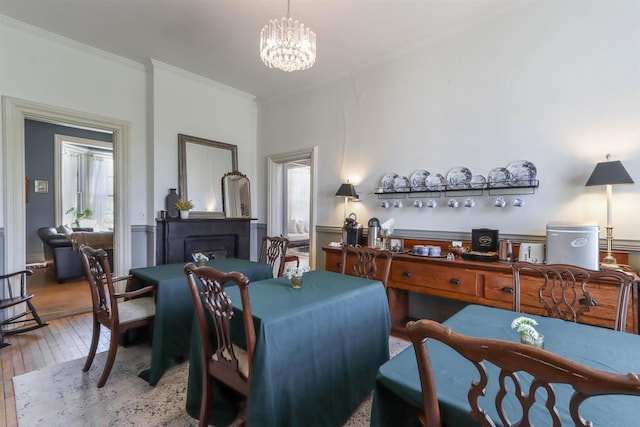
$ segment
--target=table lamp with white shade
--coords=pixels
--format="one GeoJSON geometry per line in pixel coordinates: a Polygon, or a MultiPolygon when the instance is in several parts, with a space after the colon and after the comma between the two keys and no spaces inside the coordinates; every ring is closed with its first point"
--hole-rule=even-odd
{"type": "Polygon", "coordinates": [[[612,221],[612,185],[633,184],[634,182],[620,161],[610,161],[610,154],[606,154],[607,161],[598,163],[592,173],[585,185],[588,186],[606,185],[607,215],[606,233],[607,249],[607,254],[602,263],[600,268],[610,268],[615,269],[620,268],[616,260],[612,255],[612,232],[613,228],[612,221]]]}

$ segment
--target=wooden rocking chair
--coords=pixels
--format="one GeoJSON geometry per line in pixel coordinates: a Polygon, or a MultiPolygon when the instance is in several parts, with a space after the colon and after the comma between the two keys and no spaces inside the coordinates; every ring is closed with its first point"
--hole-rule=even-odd
{"type": "Polygon", "coordinates": [[[0,281],[2,288],[2,293],[0,297],[0,311],[22,304],[26,304],[24,310],[18,314],[10,315],[7,318],[0,321],[0,349],[11,344],[4,341],[4,335],[11,335],[31,331],[48,325],[48,323],[42,321],[39,316],[32,302],[33,294],[26,294],[26,277],[32,274],[32,270],[24,270],[22,271],[0,275],[0,281]],[[22,326],[11,329],[5,330],[5,325],[22,324],[22,326]],[[14,291],[14,284],[19,278],[19,293],[14,291]]]}

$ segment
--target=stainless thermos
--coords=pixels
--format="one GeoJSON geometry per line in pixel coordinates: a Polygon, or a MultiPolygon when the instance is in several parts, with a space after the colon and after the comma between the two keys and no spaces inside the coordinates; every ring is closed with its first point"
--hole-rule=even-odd
{"type": "Polygon", "coordinates": [[[380,229],[381,231],[380,223],[378,219],[374,217],[368,221],[368,241],[367,246],[376,248],[378,245],[378,240],[380,237],[380,229]]]}
{"type": "Polygon", "coordinates": [[[498,255],[500,260],[510,262],[514,260],[513,257],[513,245],[512,241],[507,239],[508,240],[501,240],[499,246],[499,251],[498,255]]]}

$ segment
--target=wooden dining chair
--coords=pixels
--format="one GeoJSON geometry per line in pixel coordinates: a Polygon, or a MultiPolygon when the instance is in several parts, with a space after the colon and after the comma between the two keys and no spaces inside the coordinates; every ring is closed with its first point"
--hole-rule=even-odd
{"type": "Polygon", "coordinates": [[[0,311],[7,310],[12,307],[20,307],[17,312],[7,314],[4,319],[0,321],[0,348],[10,345],[10,343],[4,341],[4,336],[17,334],[34,330],[48,325],[49,324],[41,320],[32,301],[34,294],[27,294],[26,289],[26,278],[33,273],[30,269],[21,271],[0,275],[0,311]],[[11,329],[5,330],[5,326],[15,326],[11,329]]]}
{"type": "Polygon", "coordinates": [[[560,264],[536,264],[525,262],[515,262],[512,267],[513,271],[514,291],[513,307],[514,311],[521,312],[521,302],[522,282],[526,280],[537,280],[539,284],[537,295],[538,301],[544,308],[548,316],[576,322],[583,313],[591,311],[592,307],[598,306],[598,301],[590,294],[590,289],[593,282],[599,282],[598,287],[611,286],[612,291],[617,293],[617,304],[615,308],[615,321],[611,328],[620,331],[626,331],[629,295],[634,281],[633,277],[620,271],[610,270],[591,270],[576,266],[560,264]]]}
{"type": "Polygon", "coordinates": [[[342,263],[341,270],[342,274],[347,274],[347,259],[349,254],[354,255],[353,267],[349,274],[359,277],[364,278],[372,279],[376,278],[382,282],[386,289],[390,270],[391,262],[393,257],[393,253],[387,250],[380,250],[369,247],[358,247],[344,246],[342,250],[342,263]],[[382,268],[378,276],[378,259],[382,259],[382,268]]]}
{"type": "Polygon", "coordinates": [[[442,425],[435,379],[428,348],[429,339],[438,340],[455,350],[477,368],[479,379],[469,378],[470,388],[467,395],[472,418],[484,426],[496,426],[495,422],[480,405],[479,399],[486,395],[489,378],[486,362],[494,365],[500,369],[499,378],[495,381],[498,386],[497,393],[486,396],[483,402],[493,402],[501,423],[506,426],[518,425],[525,426],[532,425],[528,418],[530,409],[534,406],[546,409],[554,427],[562,426],[556,405],[565,401],[557,399],[553,384],[567,384],[574,389],[566,409],[576,426],[588,426],[580,413],[580,405],[590,397],[605,395],[629,395],[640,396],[640,379],[636,373],[620,374],[598,370],[575,362],[550,352],[528,345],[501,340],[470,337],[457,333],[435,321],[423,319],[409,322],[406,327],[416,354],[423,398],[423,408],[419,416],[421,424],[428,427],[438,427],[442,425]],[[509,420],[505,412],[505,408],[521,406],[517,411],[524,418],[520,421],[509,420]],[[528,376],[519,373],[525,373],[534,378],[530,383],[521,381],[528,376]],[[536,399],[547,399],[543,401],[536,404],[536,399]]]}
{"type": "MultiPolygon", "coordinates": [[[[216,379],[226,384],[248,399],[251,373],[256,340],[255,329],[252,316],[248,289],[249,279],[240,272],[224,273],[208,266],[198,267],[190,262],[184,268],[194,303],[201,344],[202,374],[202,391],[199,421],[199,427],[208,425],[213,387],[213,380],[216,379]],[[246,350],[232,342],[231,327],[230,321],[234,314],[234,309],[231,300],[225,291],[225,284],[231,280],[239,286],[246,340],[246,350]],[[204,308],[209,312],[215,333],[215,342],[211,342],[209,329],[204,308]],[[202,283],[202,293],[198,290],[197,282],[202,283]]],[[[242,410],[236,420],[246,425],[249,404],[245,401],[242,410]]]]}
{"type": "Polygon", "coordinates": [[[80,250],[85,271],[90,287],[91,293],[93,317],[93,326],[92,339],[88,356],[83,367],[84,372],[89,370],[93,362],[99,341],[101,325],[107,327],[111,332],[110,344],[103,372],[97,386],[100,388],[104,386],[111,372],[117,351],[120,335],[130,329],[146,325],[152,327],[155,315],[154,286],[148,286],[131,292],[132,276],[112,277],[107,251],[100,249],[95,249],[83,245],[80,250]]]}
{"type": "Polygon", "coordinates": [[[279,237],[265,236],[262,240],[261,252],[260,253],[259,262],[268,263],[274,269],[274,277],[279,277],[283,275],[285,266],[285,258],[290,240],[284,237],[279,237]]]}

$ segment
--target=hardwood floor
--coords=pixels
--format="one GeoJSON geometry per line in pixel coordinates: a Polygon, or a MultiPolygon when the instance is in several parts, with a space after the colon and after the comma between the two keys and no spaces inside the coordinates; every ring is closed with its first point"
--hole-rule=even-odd
{"type": "Polygon", "coordinates": [[[48,268],[35,268],[32,275],[27,278],[27,292],[34,295],[33,301],[39,314],[42,319],[47,321],[71,315],[89,312],[91,311],[91,302],[90,289],[86,279],[82,278],[62,283],[57,282],[53,271],[53,267],[49,264],[48,268]]]}
{"type": "MultiPolygon", "coordinates": [[[[17,416],[12,378],[45,367],[84,357],[88,354],[92,331],[92,321],[89,285],[83,280],[61,284],[57,283],[50,268],[34,269],[34,274],[27,279],[27,292],[35,295],[33,301],[39,315],[50,324],[34,331],[5,337],[5,341],[12,345],[0,349],[0,371],[2,375],[0,409],[0,423],[10,427],[17,426],[17,416]]],[[[107,351],[110,340],[110,332],[103,327],[97,352],[107,351]]]]}

